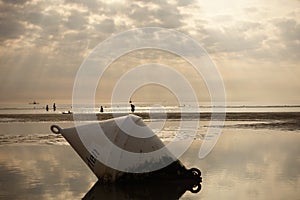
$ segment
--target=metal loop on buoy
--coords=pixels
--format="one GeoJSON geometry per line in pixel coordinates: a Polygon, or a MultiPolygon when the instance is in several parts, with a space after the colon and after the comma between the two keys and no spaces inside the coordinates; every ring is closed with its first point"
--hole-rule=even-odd
{"type": "Polygon", "coordinates": [[[51,131],[55,134],[60,134],[62,129],[57,125],[52,125],[50,129],[51,129],[51,131]]]}
{"type": "Polygon", "coordinates": [[[193,187],[188,190],[193,193],[198,193],[201,189],[202,187],[200,183],[197,184],[193,186],[193,187]]]}
{"type": "Polygon", "coordinates": [[[201,171],[199,169],[195,168],[192,168],[188,170],[192,172],[191,173],[195,176],[199,176],[200,178],[201,174],[201,171]]]}
{"type": "Polygon", "coordinates": [[[195,182],[191,188],[188,190],[191,191],[193,193],[198,193],[201,189],[202,185],[201,187],[202,178],[201,175],[201,171],[199,169],[195,168],[192,168],[188,170],[190,174],[190,175],[195,182]]]}

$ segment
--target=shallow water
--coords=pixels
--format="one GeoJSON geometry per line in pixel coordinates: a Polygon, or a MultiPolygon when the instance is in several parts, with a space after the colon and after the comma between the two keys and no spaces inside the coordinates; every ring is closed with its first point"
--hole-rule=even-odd
{"type": "Polygon", "coordinates": [[[226,129],[212,152],[203,160],[196,159],[197,145],[192,146],[188,152],[181,159],[183,163],[190,166],[194,165],[200,167],[203,174],[203,186],[201,191],[197,196],[187,193],[181,198],[192,199],[300,199],[300,145],[300,139],[299,132],[287,132],[275,130],[230,129],[226,129]]]}
{"type": "MultiPolygon", "coordinates": [[[[56,136],[50,133],[49,126],[54,123],[64,127],[73,126],[72,122],[29,122],[23,123],[19,122],[1,123],[0,168],[0,199],[91,199],[95,198],[106,199],[156,199],[160,198],[165,199],[275,199],[300,199],[300,193],[300,146],[300,130],[286,131],[277,127],[267,128],[248,126],[242,124],[253,124],[262,122],[228,121],[217,144],[211,153],[201,161],[198,157],[198,151],[209,122],[200,122],[200,127],[195,141],[189,149],[180,159],[187,168],[196,167],[202,170],[203,183],[201,191],[195,194],[185,190],[184,183],[174,186],[160,185],[159,180],[155,186],[128,187],[96,185],[97,179],[75,152],[61,136],[56,136]],[[161,188],[165,189],[163,194],[161,188]]],[[[174,132],[178,127],[178,120],[166,122],[164,131],[160,135],[166,142],[174,136],[174,132]]]]}
{"type": "MultiPolygon", "coordinates": [[[[184,112],[202,112],[200,113],[208,112],[212,112],[212,110],[216,108],[211,105],[211,102],[200,104],[196,108],[194,102],[190,105],[172,105],[157,107],[157,104],[153,105],[145,102],[138,102],[135,106],[135,113],[154,113],[161,112],[165,113],[184,112]]],[[[46,111],[45,106],[47,105],[39,104],[0,104],[0,114],[58,114],[72,110],[72,104],[56,104],[56,111],[53,111],[51,105],[49,111],[46,111]]],[[[235,105],[226,105],[226,112],[232,112],[236,113],[249,112],[255,113],[256,112],[300,112],[300,105],[249,105],[237,104],[235,105]]],[[[113,107],[110,103],[102,104],[104,108],[104,113],[126,113],[130,112],[130,106],[128,103],[114,104],[113,107]]],[[[79,112],[86,113],[100,113],[100,105],[83,105],[79,112]]],[[[223,109],[220,110],[223,111],[223,109]]]]}

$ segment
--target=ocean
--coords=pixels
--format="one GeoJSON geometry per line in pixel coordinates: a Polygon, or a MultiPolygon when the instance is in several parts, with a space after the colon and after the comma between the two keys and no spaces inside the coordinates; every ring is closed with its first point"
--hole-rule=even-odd
{"type": "MultiPolygon", "coordinates": [[[[52,105],[48,105],[49,107],[49,111],[46,111],[46,105],[42,104],[0,104],[0,114],[56,114],[60,114],[63,112],[67,112],[72,110],[72,104],[56,104],[56,111],[53,112],[52,105]]],[[[208,102],[203,105],[199,104],[199,107],[193,107],[194,104],[188,105],[172,105],[156,105],[158,104],[150,105],[152,104],[142,102],[135,105],[135,113],[155,112],[163,112],[167,113],[182,112],[183,109],[186,112],[193,112],[197,111],[205,113],[206,112],[210,112],[214,109],[208,102]]],[[[300,112],[300,105],[243,105],[238,104],[236,105],[226,105],[226,112],[233,113],[240,112],[300,112]]],[[[83,105],[80,111],[83,113],[100,113],[100,106],[104,106],[104,112],[107,113],[117,112],[120,113],[126,113],[130,112],[130,106],[128,103],[112,104],[107,103],[103,104],[96,104],[95,107],[91,105],[92,106],[83,105]]]]}
{"type": "MultiPolygon", "coordinates": [[[[193,115],[195,109],[184,104],[187,112],[191,117],[183,120],[197,121],[199,125],[194,141],[188,149],[179,159],[187,169],[195,167],[201,170],[203,180],[201,184],[201,190],[195,193],[185,189],[184,182],[175,188],[162,184],[158,179],[156,186],[142,185],[136,187],[100,184],[95,176],[62,136],[50,133],[50,125],[57,124],[63,128],[74,127],[72,114],[62,114],[62,112],[72,110],[70,105],[57,105],[57,110],[53,111],[50,104],[47,112],[44,105],[29,105],[0,105],[0,199],[193,199],[300,199],[300,106],[295,105],[249,106],[240,105],[228,106],[226,110],[226,120],[220,138],[211,153],[203,159],[199,159],[198,154],[210,124],[210,112],[212,108],[208,106],[199,106],[200,118],[193,115]]],[[[163,112],[168,114],[168,119],[161,125],[162,118],[151,119],[151,115],[144,114],[149,112],[160,113],[159,109],[154,109],[150,106],[136,105],[135,114],[143,117],[146,124],[151,124],[152,129],[162,141],[167,143],[175,137],[180,125],[181,118],[179,116],[181,106],[173,106],[165,107],[163,112]]],[[[104,105],[104,113],[99,112],[98,108],[82,108],[82,114],[97,114],[101,120],[112,117],[113,109],[108,105],[104,105]]],[[[118,107],[118,113],[125,115],[130,113],[130,108],[125,104],[118,107]]]]}

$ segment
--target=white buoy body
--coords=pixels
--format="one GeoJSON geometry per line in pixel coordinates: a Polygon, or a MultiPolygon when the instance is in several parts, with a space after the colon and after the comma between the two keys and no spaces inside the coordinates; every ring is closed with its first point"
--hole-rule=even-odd
{"type": "Polygon", "coordinates": [[[192,180],[191,186],[199,185],[201,181],[201,171],[195,168],[187,170],[170,152],[163,143],[143,121],[140,117],[133,115],[129,115],[99,122],[63,129],[56,125],[51,125],[51,131],[56,134],[61,134],[68,142],[98,178],[100,182],[136,182],[143,181],[155,182],[158,180],[162,181],[181,180],[192,180]],[[160,152],[154,156],[149,156],[154,152],[160,152]]]}
{"type": "Polygon", "coordinates": [[[98,178],[108,182],[114,182],[127,171],[119,170],[120,168],[127,169],[138,172],[145,170],[140,168],[148,168],[150,161],[152,165],[168,165],[161,162],[172,162],[176,160],[166,148],[162,141],[156,136],[150,128],[146,126],[140,117],[132,115],[120,117],[99,122],[100,123],[93,123],[70,128],[62,129],[55,125],[50,128],[55,133],[60,133],[68,142],[80,156],[98,178]],[[127,157],[123,155],[130,152],[140,156],[139,163],[133,163],[126,161],[127,157]],[[149,158],[148,160],[144,155],[148,153],[163,149],[162,156],[157,159],[149,158]],[[125,152],[117,153],[112,150],[113,146],[121,149],[125,152]],[[110,167],[100,161],[113,163],[115,167],[110,167]],[[143,137],[135,137],[136,134],[143,137]],[[99,126],[101,127],[102,131],[99,131],[99,126]],[[161,157],[165,158],[160,160],[161,157]],[[134,135],[130,133],[135,133],[134,135]]]}

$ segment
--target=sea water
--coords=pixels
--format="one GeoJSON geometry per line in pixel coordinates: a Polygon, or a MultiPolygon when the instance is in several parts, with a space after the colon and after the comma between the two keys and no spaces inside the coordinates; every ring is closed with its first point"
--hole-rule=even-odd
{"type": "MultiPolygon", "coordinates": [[[[156,182],[158,186],[165,189],[165,193],[175,193],[179,199],[288,199],[299,199],[300,195],[300,127],[300,114],[296,112],[289,112],[285,110],[284,114],[274,118],[274,112],[266,112],[262,118],[258,112],[238,112],[243,114],[243,120],[240,115],[230,115],[222,130],[222,134],[212,152],[202,160],[198,158],[199,149],[205,138],[206,131],[210,127],[209,120],[200,120],[194,142],[180,159],[187,168],[195,167],[201,169],[203,181],[201,190],[196,194],[189,191],[178,191],[156,182]],[[245,115],[249,116],[246,121],[245,115]]],[[[121,199],[153,199],[162,194],[149,186],[139,187],[133,192],[133,188],[125,188],[118,186],[106,186],[97,184],[97,179],[66,141],[59,135],[52,134],[49,128],[53,123],[65,128],[74,126],[73,121],[49,121],[23,120],[19,116],[25,109],[5,110],[5,111],[16,112],[11,118],[0,118],[0,199],[91,199],[95,198],[104,199],[116,198],[121,199]]],[[[180,119],[165,120],[163,128],[154,128],[154,132],[166,143],[170,142],[175,136],[180,127],[180,119]]],[[[160,127],[161,120],[146,119],[146,123],[156,124],[160,127]]],[[[32,109],[26,110],[32,114],[32,109]]],[[[46,112],[41,109],[39,112],[46,112]]]]}
{"type": "MultiPolygon", "coordinates": [[[[211,112],[217,108],[207,103],[205,104],[200,104],[196,107],[195,104],[173,105],[161,105],[145,103],[135,103],[135,113],[158,113],[156,112],[164,113],[189,112],[211,112]]],[[[50,110],[46,111],[46,105],[40,104],[0,104],[0,114],[60,114],[63,112],[72,111],[72,104],[56,104],[56,110],[54,111],[50,104],[48,109],[50,110]]],[[[244,105],[228,105],[225,107],[226,112],[300,112],[300,105],[248,105],[244,105]]],[[[103,106],[105,113],[127,113],[131,112],[130,109],[130,104],[126,103],[114,104],[104,103],[106,104],[86,105],[76,106],[77,112],[86,113],[100,113],[100,107],[103,106]]]]}

